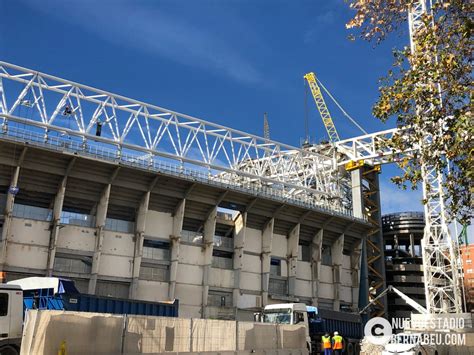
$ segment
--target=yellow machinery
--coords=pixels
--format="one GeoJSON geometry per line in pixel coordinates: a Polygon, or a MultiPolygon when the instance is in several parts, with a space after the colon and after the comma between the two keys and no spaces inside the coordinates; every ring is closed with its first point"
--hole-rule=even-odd
{"type": "Polygon", "coordinates": [[[338,133],[334,124],[331,116],[324,99],[320,88],[317,82],[314,72],[309,72],[304,77],[307,81],[313,96],[315,102],[319,112],[321,116],[329,137],[329,141],[332,143],[336,142],[340,140],[338,133]]]}

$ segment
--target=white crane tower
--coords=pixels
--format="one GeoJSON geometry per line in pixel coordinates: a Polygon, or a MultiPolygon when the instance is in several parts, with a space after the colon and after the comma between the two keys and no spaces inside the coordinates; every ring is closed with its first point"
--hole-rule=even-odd
{"type": "MultiPolygon", "coordinates": [[[[445,208],[445,199],[443,193],[443,172],[421,160],[422,186],[423,191],[425,223],[424,236],[422,240],[422,255],[425,287],[426,305],[428,312],[432,314],[445,313],[462,313],[463,301],[461,287],[461,280],[462,272],[457,241],[451,237],[448,227],[445,208]]],[[[394,154],[390,148],[384,148],[382,143],[399,131],[395,129],[366,135],[342,141],[336,142],[337,149],[351,159],[342,163],[363,161],[378,164],[390,162],[388,158],[394,154]]],[[[431,0],[428,5],[426,0],[419,0],[414,3],[408,12],[408,18],[411,52],[416,53],[416,38],[423,25],[421,18],[431,10],[431,0]]],[[[422,145],[429,146],[433,138],[428,134],[423,137],[422,145]]],[[[431,112],[418,112],[418,114],[427,117],[431,112]]],[[[396,154],[406,154],[410,152],[396,152],[396,154]]]]}

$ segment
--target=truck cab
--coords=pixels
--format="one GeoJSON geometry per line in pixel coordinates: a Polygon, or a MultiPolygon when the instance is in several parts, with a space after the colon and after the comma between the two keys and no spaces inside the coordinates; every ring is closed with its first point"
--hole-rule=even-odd
{"type": "Polygon", "coordinates": [[[289,303],[287,304],[277,304],[269,305],[265,306],[260,318],[263,323],[284,324],[301,324],[305,325],[306,339],[308,350],[311,354],[312,344],[309,330],[308,319],[308,313],[307,306],[302,303],[289,303]]]}
{"type": "Polygon", "coordinates": [[[15,355],[19,353],[22,335],[23,317],[23,293],[21,287],[17,285],[0,284],[0,353],[3,355],[15,355]]]}
{"type": "Polygon", "coordinates": [[[286,304],[280,304],[266,305],[262,313],[257,314],[260,321],[265,323],[288,324],[304,324],[306,329],[306,338],[308,350],[310,354],[319,354],[321,349],[321,337],[326,333],[332,334],[336,331],[342,332],[345,346],[345,354],[350,355],[354,355],[359,353],[360,347],[359,343],[362,337],[362,323],[359,315],[349,313],[319,309],[313,306],[307,306],[302,303],[290,303],[286,304]]]}

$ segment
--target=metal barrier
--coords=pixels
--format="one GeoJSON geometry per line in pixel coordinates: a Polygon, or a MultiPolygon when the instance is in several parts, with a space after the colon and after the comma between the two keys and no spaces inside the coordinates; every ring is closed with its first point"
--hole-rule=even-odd
{"type": "Polygon", "coordinates": [[[334,215],[338,215],[355,220],[361,220],[352,215],[352,210],[346,208],[341,205],[334,205],[325,200],[317,201],[306,195],[295,195],[290,197],[282,190],[249,182],[239,182],[232,176],[221,174],[214,170],[205,168],[201,170],[191,169],[182,164],[178,165],[162,160],[158,160],[156,156],[131,154],[121,150],[119,155],[116,149],[109,149],[102,145],[94,145],[89,142],[86,144],[80,141],[72,140],[62,136],[55,136],[49,135],[45,140],[45,135],[29,130],[9,125],[8,130],[0,130],[0,140],[18,142],[45,148],[59,152],[65,152],[93,158],[99,160],[116,163],[135,168],[147,170],[177,177],[194,182],[200,182],[225,189],[231,189],[281,202],[334,215]]]}

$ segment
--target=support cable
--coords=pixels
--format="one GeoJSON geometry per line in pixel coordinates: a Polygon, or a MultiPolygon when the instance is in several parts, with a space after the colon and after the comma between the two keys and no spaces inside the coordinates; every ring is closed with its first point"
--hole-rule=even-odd
{"type": "Polygon", "coordinates": [[[368,132],[352,117],[348,114],[335,98],[322,83],[317,77],[316,79],[318,83],[326,93],[332,100],[346,117],[358,128],[365,134],[368,134],[368,132]]]}

